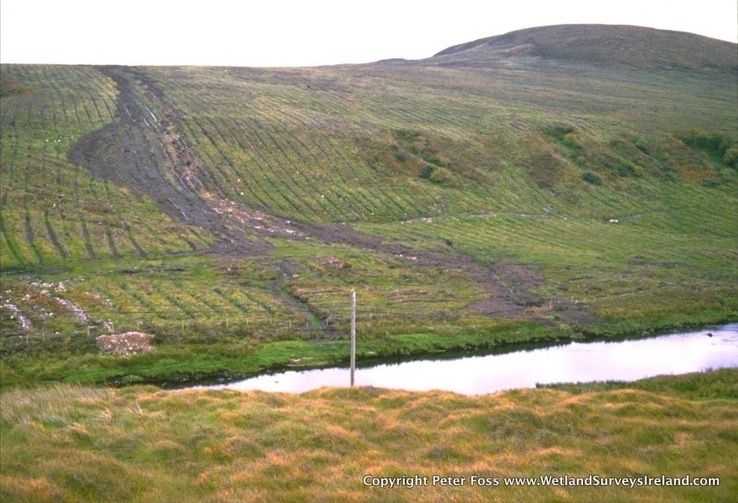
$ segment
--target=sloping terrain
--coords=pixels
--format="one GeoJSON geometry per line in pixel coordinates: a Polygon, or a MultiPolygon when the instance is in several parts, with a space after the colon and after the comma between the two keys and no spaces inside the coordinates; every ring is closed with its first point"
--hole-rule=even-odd
{"type": "Polygon", "coordinates": [[[153,332],[161,356],[178,362],[191,354],[181,348],[211,348],[214,353],[240,354],[275,340],[343,338],[348,328],[348,290],[358,290],[361,334],[386,354],[597,334],[628,333],[690,323],[707,323],[736,318],[736,135],[737,113],[735,45],[683,34],[625,27],[567,26],[528,30],[454,47],[425,60],[313,68],[120,67],[2,66],[2,180],[0,237],[2,348],[9,366],[21,367],[26,354],[93,354],[95,335],[130,330],[153,332]],[[415,346],[417,333],[433,341],[415,346]]]}
{"type": "Polygon", "coordinates": [[[469,42],[448,48],[436,54],[435,59],[447,62],[472,61],[478,56],[480,63],[493,55],[501,56],[520,55],[538,56],[546,59],[588,63],[605,66],[626,66],[652,70],[657,69],[686,70],[704,73],[722,73],[736,75],[738,64],[738,55],[734,44],[693,34],[629,26],[605,25],[567,25],[531,28],[469,42]]]}

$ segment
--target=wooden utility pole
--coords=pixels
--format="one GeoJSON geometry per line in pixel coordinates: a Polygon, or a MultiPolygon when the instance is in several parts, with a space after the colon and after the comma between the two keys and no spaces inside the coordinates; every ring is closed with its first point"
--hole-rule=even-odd
{"type": "Polygon", "coordinates": [[[351,291],[351,342],[350,369],[350,386],[353,388],[355,379],[356,353],[356,293],[353,288],[351,291]]]}

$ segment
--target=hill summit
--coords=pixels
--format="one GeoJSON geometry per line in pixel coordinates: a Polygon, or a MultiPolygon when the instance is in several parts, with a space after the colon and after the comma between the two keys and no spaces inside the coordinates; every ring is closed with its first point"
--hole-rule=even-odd
{"type": "Polygon", "coordinates": [[[624,25],[585,25],[558,25],[525,29],[469,42],[450,47],[438,53],[431,59],[443,64],[461,64],[468,65],[481,64],[504,57],[516,55],[537,56],[545,59],[570,61],[609,65],[624,65],[645,69],[685,69],[694,71],[738,73],[738,48],[736,44],[687,33],[624,25]]]}

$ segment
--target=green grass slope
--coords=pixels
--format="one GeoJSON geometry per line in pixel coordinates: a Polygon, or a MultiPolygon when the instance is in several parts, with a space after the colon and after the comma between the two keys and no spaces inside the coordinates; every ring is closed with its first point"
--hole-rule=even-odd
{"type": "Polygon", "coordinates": [[[102,67],[1,65],[0,70],[0,268],[0,348],[6,382],[43,379],[109,380],[254,370],[294,360],[321,363],[343,360],[347,351],[333,349],[347,335],[349,289],[357,289],[359,330],[367,352],[390,355],[578,336],[631,333],[738,318],[737,106],[735,46],[690,35],[627,27],[565,26],[536,29],[454,47],[426,60],[312,68],[102,67]],[[156,353],[122,359],[98,354],[96,335],[138,329],[153,334],[156,353]]]}

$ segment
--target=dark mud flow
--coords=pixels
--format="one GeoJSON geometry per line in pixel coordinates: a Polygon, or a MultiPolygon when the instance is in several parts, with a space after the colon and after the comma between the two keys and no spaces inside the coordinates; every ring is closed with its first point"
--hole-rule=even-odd
{"type": "MultiPolygon", "coordinates": [[[[493,316],[516,316],[525,314],[526,309],[540,302],[532,292],[540,282],[540,276],[530,268],[500,263],[483,265],[451,247],[442,252],[415,250],[372,236],[360,233],[347,224],[302,222],[267,213],[261,209],[248,207],[227,198],[211,180],[211,173],[177,126],[182,115],[155,82],[150,79],[144,69],[124,67],[98,67],[115,82],[119,90],[116,121],[82,139],[70,151],[69,160],[85,168],[94,176],[127,188],[134,194],[151,198],[162,211],[178,222],[207,230],[217,240],[208,253],[218,256],[242,257],[268,254],[270,249],[265,238],[271,236],[350,246],[405,258],[409,265],[446,270],[462,270],[489,292],[489,298],[470,305],[468,309],[478,313],[493,316]]],[[[577,306],[570,311],[562,311],[561,318],[590,319],[585,306],[577,306]]]]}
{"type": "Polygon", "coordinates": [[[207,171],[193,149],[189,147],[176,128],[177,111],[144,75],[129,69],[102,67],[103,72],[116,82],[119,93],[117,104],[117,121],[86,136],[70,150],[69,159],[76,164],[86,168],[93,176],[127,188],[135,195],[145,195],[151,198],[163,212],[179,222],[208,230],[217,240],[216,248],[225,251],[252,254],[262,252],[266,245],[252,233],[246,231],[230,218],[218,211],[217,201],[207,199],[207,171]]]}

